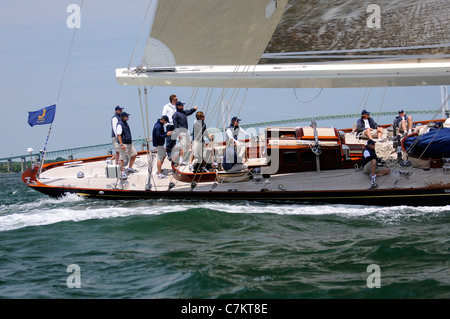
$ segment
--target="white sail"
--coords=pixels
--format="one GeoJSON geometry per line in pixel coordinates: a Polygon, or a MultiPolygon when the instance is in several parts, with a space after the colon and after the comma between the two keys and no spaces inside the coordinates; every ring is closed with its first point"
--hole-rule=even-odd
{"type": "Polygon", "coordinates": [[[288,0],[275,1],[247,0],[187,0],[183,1],[175,0],[162,0],[158,2],[151,30],[147,40],[147,45],[142,60],[143,65],[150,67],[164,67],[178,65],[197,65],[201,64],[220,65],[257,64],[268,44],[277,26],[288,0]]]}
{"type": "Polygon", "coordinates": [[[348,0],[344,1],[316,0],[183,0],[155,1],[154,17],[141,65],[132,69],[116,69],[117,82],[127,85],[182,86],[193,87],[302,87],[306,88],[341,87],[447,85],[450,81],[450,22],[448,18],[450,10],[450,2],[443,0],[379,1],[375,4],[368,0],[348,0]]]}

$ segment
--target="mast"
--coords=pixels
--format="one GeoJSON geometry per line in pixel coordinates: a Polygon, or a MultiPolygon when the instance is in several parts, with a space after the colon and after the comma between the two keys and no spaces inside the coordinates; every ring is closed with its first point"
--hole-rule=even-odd
{"type": "Polygon", "coordinates": [[[448,95],[449,95],[447,86],[441,86],[441,104],[444,105],[445,105],[442,109],[442,117],[445,118],[449,118],[450,116],[448,100],[448,95]]]}
{"type": "Polygon", "coordinates": [[[320,172],[320,156],[322,152],[320,147],[317,129],[317,125],[314,119],[312,119],[311,123],[312,129],[313,127],[315,141],[315,145],[311,148],[313,153],[316,155],[316,173],[319,174],[320,172]]]}

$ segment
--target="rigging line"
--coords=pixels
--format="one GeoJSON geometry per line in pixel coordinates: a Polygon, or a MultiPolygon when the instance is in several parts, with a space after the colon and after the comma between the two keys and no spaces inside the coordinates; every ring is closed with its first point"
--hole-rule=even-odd
{"type": "Polygon", "coordinates": [[[450,47],[449,43],[444,44],[438,44],[430,45],[416,46],[394,47],[378,48],[356,49],[339,50],[317,51],[294,52],[266,53],[265,52],[264,56],[270,56],[274,55],[275,56],[280,55],[278,56],[293,55],[293,54],[300,55],[323,54],[349,53],[356,52],[361,52],[384,51],[394,51],[413,50],[417,49],[421,50],[423,49],[438,48],[443,48],[450,47]]]}
{"type": "MultiPolygon", "coordinates": [[[[237,79],[242,78],[253,72],[256,67],[257,61],[254,62],[249,60],[250,57],[256,56],[256,53],[263,49],[264,39],[268,36],[269,32],[263,27],[264,32],[261,32],[261,35],[257,42],[257,45],[254,46],[252,51],[248,56],[247,60],[245,56],[241,56],[239,63],[235,67],[230,77],[230,81],[237,79]],[[249,70],[253,67],[253,71],[249,70]],[[251,63],[249,62],[253,62],[253,66],[251,63]],[[242,69],[242,71],[238,71],[242,69]]],[[[231,94],[230,102],[236,91],[236,87],[231,94]]],[[[230,108],[228,114],[230,113],[233,106],[233,103],[230,108]]],[[[229,102],[226,108],[228,109],[229,102]]],[[[263,24],[267,24],[267,20],[266,22],[263,24]]],[[[223,101],[224,94],[222,98],[223,101]]]]}
{"type": "MultiPolygon", "coordinates": [[[[435,123],[433,122],[437,117],[438,115],[445,106],[448,101],[450,98],[448,95],[445,101],[444,100],[439,109],[439,110],[436,111],[435,114],[432,119],[427,125],[428,127],[430,124],[431,123],[435,123]]],[[[424,134],[420,135],[419,135],[409,147],[406,151],[407,154],[410,155],[413,149],[418,143],[423,136],[424,134]]],[[[427,147],[431,144],[431,140],[427,147]]],[[[422,152],[421,157],[423,154],[422,152]]],[[[419,158],[421,158],[420,156],[419,158]]]]}
{"type": "Polygon", "coordinates": [[[137,39],[131,55],[130,60],[128,65],[128,69],[130,69],[131,64],[137,47],[140,40],[141,36],[145,23],[147,19],[148,14],[152,4],[153,0],[150,0],[149,3],[146,13],[139,32],[138,37],[137,39]]]}
{"type": "MultiPolygon", "coordinates": [[[[253,72],[256,67],[257,62],[253,65],[251,65],[249,60],[245,60],[245,56],[241,57],[239,63],[235,67],[230,78],[230,82],[236,79],[242,78],[253,72]],[[253,67],[253,71],[249,70],[253,67]],[[241,69],[242,67],[242,71],[238,71],[241,69]]],[[[232,101],[234,96],[234,102],[239,94],[240,89],[238,89],[236,94],[236,89],[235,87],[230,96],[230,100],[227,106],[228,113],[227,116],[229,117],[234,104],[233,101],[230,106],[230,101],[232,101]]],[[[255,45],[253,49],[255,54],[251,54],[248,56],[254,56],[261,49],[258,47],[262,47],[264,38],[268,32],[266,31],[261,34],[261,37],[259,41],[261,45],[255,45]]],[[[223,90],[223,94],[221,99],[218,100],[222,102],[228,90],[228,88],[223,90]]]]}
{"type": "Polygon", "coordinates": [[[381,109],[382,109],[385,96],[387,88],[386,86],[384,92],[383,96],[379,110],[377,117],[377,122],[379,121],[380,113],[381,113],[381,109]]]}
{"type": "MultiPolygon", "coordinates": [[[[66,60],[59,88],[55,104],[58,104],[65,76],[71,53],[75,37],[77,29],[79,28],[75,27],[74,28],[74,29],[71,41],[69,48],[69,51],[66,60]]],[[[82,8],[84,0],[82,0],[80,6],[80,13],[82,8]]]]}
{"type": "Polygon", "coordinates": [[[194,87],[192,90],[192,92],[187,104],[191,107],[189,108],[194,108],[192,107],[196,105],[194,103],[195,101],[197,96],[198,90],[199,92],[199,87],[194,87]]]}
{"type": "MultiPolygon", "coordinates": [[[[257,63],[253,65],[250,64],[251,61],[244,61],[245,57],[242,57],[241,60],[242,65],[236,65],[235,70],[231,76],[231,80],[234,80],[236,78],[242,78],[246,76],[250,73],[254,72],[257,63]],[[242,66],[242,70],[239,75],[239,70],[242,66]],[[253,70],[250,69],[253,67],[253,70]]],[[[230,96],[230,100],[227,105],[228,114],[227,115],[229,119],[231,111],[238,96],[240,91],[240,87],[239,89],[234,88],[234,89],[230,96]]],[[[250,54],[250,56],[254,56],[260,49],[259,47],[262,47],[265,38],[268,31],[263,32],[259,41],[260,44],[255,46],[253,50],[255,54],[250,54]]],[[[243,105],[241,105],[238,114],[239,117],[243,105]]]]}
{"type": "MultiPolygon", "coordinates": [[[[241,56],[238,62],[235,66],[233,71],[230,77],[230,81],[241,78],[245,77],[250,73],[254,72],[258,61],[249,61],[250,57],[256,56],[259,51],[264,49],[264,39],[266,39],[270,32],[263,27],[264,32],[260,32],[261,35],[257,42],[257,45],[253,46],[252,50],[246,59],[246,56],[241,56]],[[253,71],[251,69],[253,65],[253,71]]],[[[231,92],[230,99],[226,106],[227,116],[229,119],[234,103],[239,95],[240,89],[238,89],[236,94],[236,89],[235,87],[232,93],[231,92]]],[[[217,101],[216,105],[219,106],[219,104],[223,105],[224,99],[229,88],[223,88],[222,93],[217,101]]],[[[220,119],[217,117],[217,126],[219,126],[218,123],[220,119]]],[[[222,117],[222,125],[225,125],[224,120],[222,117]]],[[[242,104],[239,111],[239,115],[242,108],[242,104]]],[[[265,24],[268,22],[266,20],[265,24]]],[[[215,108],[218,109],[219,107],[215,108]]]]}
{"type": "MultiPolygon", "coordinates": [[[[206,108],[204,112],[206,117],[207,114],[207,119],[205,122],[207,123],[207,127],[209,127],[209,125],[213,123],[215,117],[219,110],[219,108],[215,108],[213,109],[211,114],[209,114],[209,108],[211,103],[211,99],[213,94],[213,88],[208,88],[208,91],[206,96],[205,97],[205,102],[206,108]],[[209,100],[206,102],[207,98],[209,100]]],[[[217,117],[217,125],[219,119],[217,117]]],[[[218,125],[215,126],[218,127],[218,125]]]]}
{"type": "Polygon", "coordinates": [[[45,158],[47,146],[49,138],[51,133],[52,125],[54,123],[51,123],[49,127],[49,129],[48,133],[44,147],[43,153],[38,172],[38,178],[42,172],[42,170],[45,158]]]}
{"type": "Polygon", "coordinates": [[[364,107],[364,109],[366,109],[369,98],[372,90],[372,86],[371,88],[370,86],[369,91],[367,95],[366,101],[364,107]]]}
{"type": "Polygon", "coordinates": [[[209,94],[210,92],[210,88],[207,88],[207,93],[206,91],[205,98],[203,104],[203,108],[205,108],[205,112],[204,110],[205,116],[207,111],[208,111],[209,105],[207,105],[207,101],[206,103],[209,94]]]}
{"type": "Polygon", "coordinates": [[[149,113],[149,107],[148,98],[147,87],[144,87],[145,102],[146,112],[147,130],[146,142],[147,150],[148,154],[150,151],[150,143],[149,145],[150,137],[150,132],[149,113]]]}
{"type": "MultiPolygon", "coordinates": [[[[146,146],[145,144],[147,157],[148,162],[148,166],[150,166],[150,169],[148,169],[148,174],[149,174],[154,171],[153,170],[155,156],[152,155],[150,149],[150,134],[149,113],[148,92],[147,87],[144,87],[145,101],[146,113],[147,127],[146,146]]],[[[153,178],[153,182],[155,186],[155,190],[157,190],[156,185],[154,178],[152,173],[149,177],[148,175],[148,179],[149,183],[153,178]]]]}
{"type": "MultiPolygon", "coordinates": [[[[66,72],[74,41],[77,29],[77,27],[74,27],[74,29],[66,60],[61,80],[56,99],[56,101],[55,105],[58,105],[59,100],[63,85],[66,72]]],[[[41,174],[44,162],[47,149],[48,141],[51,133],[53,122],[49,125],[49,129],[45,144],[44,143],[44,148],[43,153],[38,172],[38,177],[41,174]]],[[[84,0],[82,0],[80,6],[80,13],[83,6],[83,4],[84,0]]]]}
{"type": "Polygon", "coordinates": [[[367,91],[367,87],[366,87],[364,92],[363,97],[360,103],[357,114],[361,112],[361,107],[364,101],[367,91]]]}
{"type": "Polygon", "coordinates": [[[303,101],[299,99],[296,93],[296,88],[294,88],[294,94],[298,102],[299,101],[301,103],[305,104],[309,103],[313,101],[319,97],[323,90],[323,88],[321,88],[318,94],[312,99],[308,101],[303,101]]]}
{"type": "MultiPolygon", "coordinates": [[[[141,114],[142,123],[144,132],[144,136],[147,137],[146,128],[144,117],[143,105],[142,101],[142,97],[141,88],[139,84],[138,86],[139,102],[140,106],[141,114]]],[[[148,141],[145,142],[148,143],[148,141]]]]}
{"type": "Polygon", "coordinates": [[[361,111],[361,107],[364,101],[366,95],[367,89],[367,87],[366,87],[364,92],[363,97],[358,108],[355,119],[353,126],[354,130],[351,130],[354,132],[356,129],[356,123],[358,119],[358,113],[359,115],[361,111]]]}
{"type": "Polygon", "coordinates": [[[425,153],[436,137],[438,133],[442,128],[444,126],[442,126],[438,128],[435,133],[433,137],[423,151],[419,157],[420,160],[422,157],[425,153]]]}

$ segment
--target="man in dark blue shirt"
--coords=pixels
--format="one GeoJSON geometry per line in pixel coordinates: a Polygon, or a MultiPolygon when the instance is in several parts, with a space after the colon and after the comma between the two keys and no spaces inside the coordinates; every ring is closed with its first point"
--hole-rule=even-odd
{"type": "Polygon", "coordinates": [[[135,173],[138,171],[132,168],[135,161],[137,154],[133,142],[130,128],[128,124],[129,115],[126,111],[121,113],[121,118],[118,123],[116,131],[118,141],[120,145],[120,158],[119,162],[121,167],[122,173],[122,178],[126,178],[124,167],[124,162],[129,158],[129,163],[126,172],[129,173],[135,173]]]}
{"type": "Polygon", "coordinates": [[[186,163],[183,159],[184,151],[187,150],[190,144],[190,137],[188,129],[188,121],[187,117],[192,114],[197,110],[197,106],[189,110],[184,110],[185,103],[179,101],[175,104],[177,109],[172,118],[175,131],[176,132],[175,137],[176,139],[179,135],[180,141],[180,154],[179,152],[180,157],[179,164],[182,165],[186,165],[186,163]]]}
{"type": "Polygon", "coordinates": [[[394,119],[394,123],[398,128],[400,133],[407,133],[408,135],[412,134],[412,131],[413,121],[411,116],[407,116],[404,110],[403,109],[398,112],[398,116],[394,119]]]}
{"type": "Polygon", "coordinates": [[[372,139],[372,134],[377,134],[378,141],[381,142],[383,141],[382,137],[383,133],[383,128],[378,125],[370,116],[370,112],[366,111],[368,110],[363,110],[361,114],[361,116],[357,121],[357,133],[361,133],[369,139],[372,139]]]}
{"type": "Polygon", "coordinates": [[[157,172],[158,178],[162,179],[163,178],[167,178],[167,176],[162,174],[162,165],[166,156],[166,152],[164,148],[164,144],[167,136],[171,136],[172,132],[173,131],[165,132],[164,126],[170,121],[167,115],[163,115],[160,120],[159,118],[154,126],[152,134],[152,142],[157,151],[157,172]]]}
{"type": "Polygon", "coordinates": [[[362,163],[363,171],[371,176],[371,184],[374,185],[376,181],[376,177],[386,175],[390,173],[390,170],[387,168],[381,168],[376,164],[381,160],[377,156],[375,150],[375,142],[371,138],[367,143],[366,147],[363,153],[362,163]]]}

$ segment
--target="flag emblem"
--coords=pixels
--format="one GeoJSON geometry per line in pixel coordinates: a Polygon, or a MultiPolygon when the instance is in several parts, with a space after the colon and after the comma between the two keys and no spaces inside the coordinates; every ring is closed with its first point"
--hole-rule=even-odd
{"type": "Polygon", "coordinates": [[[32,126],[37,125],[49,124],[53,122],[56,110],[56,104],[48,107],[43,108],[37,111],[31,112],[29,112],[28,120],[28,124],[32,127],[32,126]]]}

